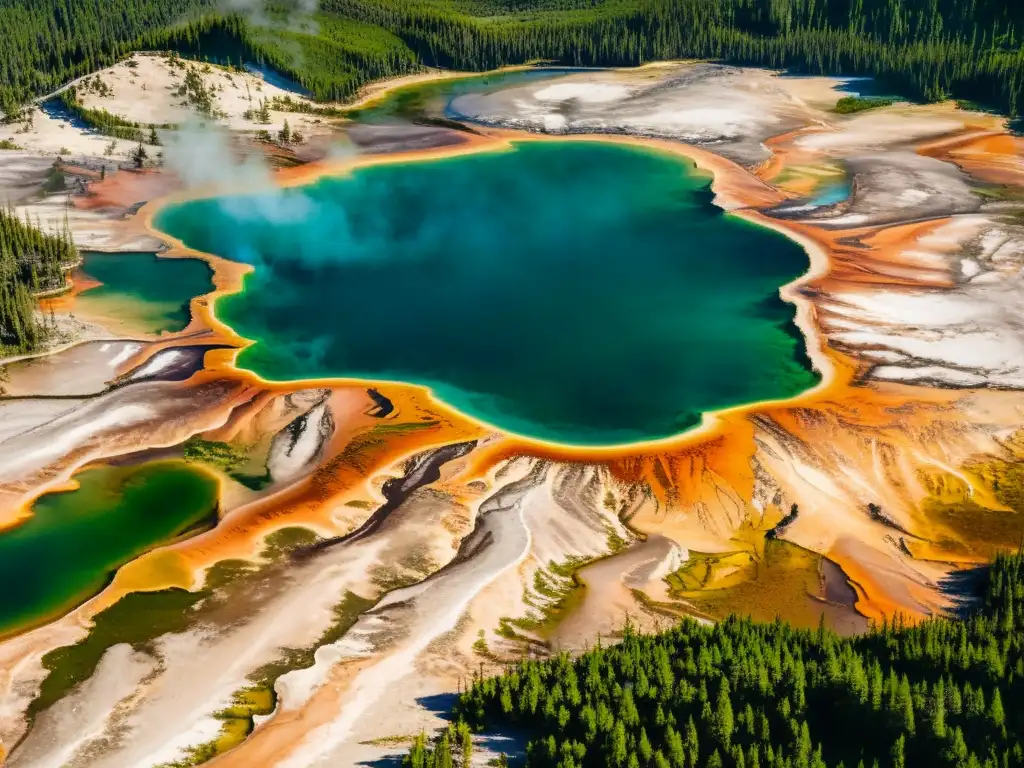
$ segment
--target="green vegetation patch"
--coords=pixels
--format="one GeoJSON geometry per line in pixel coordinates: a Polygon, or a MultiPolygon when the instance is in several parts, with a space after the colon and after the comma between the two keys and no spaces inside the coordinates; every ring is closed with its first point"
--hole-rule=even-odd
{"type": "Polygon", "coordinates": [[[182,446],[183,455],[186,461],[201,463],[220,470],[233,479],[252,490],[260,490],[271,482],[269,471],[265,469],[262,475],[244,471],[243,468],[252,463],[246,450],[231,443],[207,440],[197,436],[192,436],[182,446]]]}
{"type": "MultiPolygon", "coordinates": [[[[114,138],[136,142],[146,142],[156,145],[160,144],[156,131],[157,126],[151,124],[147,126],[124,118],[101,108],[88,108],[79,99],[79,89],[94,91],[102,95],[107,95],[106,86],[97,75],[84,81],[80,86],[71,86],[60,94],[60,101],[69,112],[100,133],[114,138]]],[[[166,129],[174,126],[163,123],[160,127],[166,129]]]]}
{"type": "Polygon", "coordinates": [[[841,99],[837,102],[834,111],[839,114],[851,114],[892,105],[898,101],[896,98],[889,97],[869,96],[849,96],[841,99]]]}
{"type": "MultiPolygon", "coordinates": [[[[229,627],[275,594],[283,579],[278,561],[289,552],[318,540],[314,532],[297,527],[288,527],[268,536],[264,554],[271,562],[262,565],[240,560],[221,561],[208,569],[204,587],[194,592],[178,589],[126,594],[116,603],[96,615],[89,635],[76,644],[54,650],[44,656],[41,663],[49,672],[28,711],[30,720],[51,706],[92,675],[107,649],[119,643],[127,643],[138,651],[156,655],[155,641],[162,635],[186,631],[200,624],[213,627],[229,627]]],[[[166,768],[183,768],[201,763],[236,746],[252,732],[254,715],[270,714],[277,704],[273,686],[278,677],[290,671],[311,666],[317,647],[339,640],[367,609],[377,602],[347,591],[335,607],[333,622],[317,641],[304,648],[284,648],[278,661],[265,665],[250,675],[251,684],[236,692],[231,705],[214,715],[224,723],[216,738],[193,748],[185,759],[166,768]]]]}
{"type": "Polygon", "coordinates": [[[980,494],[971,490],[962,478],[948,474],[932,475],[921,473],[920,478],[924,487],[930,489],[930,495],[921,503],[921,511],[930,523],[939,523],[948,533],[939,542],[942,546],[955,552],[977,555],[988,558],[1005,549],[1007,544],[1024,541],[1024,432],[1018,432],[1004,442],[1004,446],[1010,455],[1006,458],[995,458],[969,463],[962,468],[976,488],[985,489],[989,494],[980,494]]]}
{"type": "Polygon", "coordinates": [[[364,598],[352,592],[347,592],[334,609],[334,621],[318,640],[308,646],[300,648],[281,648],[282,654],[279,660],[263,666],[249,676],[257,688],[272,688],[277,678],[291,670],[307,668],[313,665],[317,648],[340,640],[364,612],[375,605],[378,600],[364,598]]]}
{"type": "MultiPolygon", "coordinates": [[[[49,233],[43,231],[27,217],[23,220],[15,214],[13,208],[0,209],[0,355],[33,350],[55,332],[57,328],[49,326],[36,311],[37,306],[32,294],[52,291],[65,286],[65,270],[77,261],[78,253],[72,242],[70,231],[66,224],[60,230],[49,233]]],[[[55,168],[51,173],[57,173],[63,181],[63,177],[55,168]]]]}
{"type": "Polygon", "coordinates": [[[56,649],[43,656],[42,664],[49,672],[41,685],[40,692],[27,711],[30,719],[49,707],[93,674],[104,652],[114,644],[127,643],[137,650],[152,652],[152,642],[163,634],[186,631],[198,617],[214,611],[215,603],[207,600],[219,589],[238,584],[244,584],[244,577],[256,573],[256,565],[240,560],[224,560],[209,568],[203,589],[193,592],[176,588],[150,592],[130,593],[96,615],[90,633],[76,644],[56,649]]]}
{"type": "Polygon", "coordinates": [[[210,441],[194,435],[183,444],[183,453],[185,460],[193,462],[200,462],[219,469],[227,473],[231,473],[246,462],[248,457],[244,451],[227,442],[210,441]]]}
{"type": "Polygon", "coordinates": [[[261,557],[273,562],[282,561],[296,551],[308,549],[323,540],[315,531],[299,526],[290,526],[276,530],[264,538],[264,548],[261,553],[261,557]]]}
{"type": "Polygon", "coordinates": [[[812,3],[760,0],[321,0],[317,14],[297,13],[294,1],[272,0],[260,6],[263,22],[255,25],[211,0],[108,0],[102,3],[12,0],[0,7],[0,112],[16,120],[20,105],[77,77],[113,63],[132,50],[174,50],[193,57],[259,62],[290,76],[319,100],[350,99],[366,82],[419,70],[423,65],[477,71],[541,60],[576,66],[627,66],[659,59],[700,58],[792,69],[804,73],[877,75],[894,89],[932,100],[953,96],[980,101],[1015,114],[1022,103],[1024,56],[1017,41],[1024,37],[1024,6],[1004,0],[978,0],[969,4],[947,0],[820,0],[812,3]]]}
{"type": "Polygon", "coordinates": [[[253,717],[257,715],[266,716],[274,711],[276,705],[274,691],[268,688],[251,687],[235,692],[232,698],[232,705],[214,714],[214,717],[223,722],[216,737],[205,743],[187,748],[187,755],[184,759],[170,763],[165,763],[157,768],[191,768],[202,764],[242,743],[254,729],[253,717]]]}
{"type": "Polygon", "coordinates": [[[778,616],[784,616],[796,626],[805,628],[816,627],[824,614],[829,621],[840,607],[828,604],[819,597],[823,592],[823,557],[784,540],[767,540],[750,550],[714,554],[693,552],[681,568],[667,577],[671,595],[689,604],[701,614],[717,620],[732,615],[749,616],[758,621],[771,621],[778,616]]]}
{"type": "Polygon", "coordinates": [[[533,591],[542,598],[539,602],[527,591],[523,600],[531,609],[525,617],[501,617],[496,634],[508,640],[530,642],[516,630],[521,630],[543,637],[555,628],[583,599],[586,586],[578,577],[578,570],[602,558],[589,558],[576,556],[559,563],[551,561],[546,568],[540,568],[534,572],[533,591]]]}
{"type": "Polygon", "coordinates": [[[28,714],[30,718],[49,707],[93,674],[103,654],[112,644],[127,643],[138,649],[148,648],[150,643],[161,635],[185,630],[189,624],[189,614],[192,608],[210,594],[204,591],[194,592],[178,589],[171,589],[154,592],[129,594],[95,616],[94,625],[87,637],[76,644],[56,649],[43,656],[42,663],[49,673],[43,682],[39,694],[29,707],[28,714]]]}
{"type": "Polygon", "coordinates": [[[415,768],[436,768],[464,763],[472,754],[471,730],[513,730],[527,736],[526,768],[864,768],[994,768],[1024,765],[1024,711],[1017,705],[1024,697],[1024,555],[1000,555],[983,575],[976,608],[964,621],[940,616],[910,627],[899,621],[878,625],[865,634],[844,639],[824,627],[802,631],[783,621],[761,622],[734,616],[711,626],[688,618],[670,631],[643,636],[628,630],[619,645],[598,648],[573,659],[565,653],[546,660],[522,660],[497,677],[478,676],[456,702],[453,724],[431,741],[422,735],[413,745],[403,764],[415,768]]]}
{"type": "Polygon", "coordinates": [[[943,525],[952,534],[941,538],[939,543],[946,549],[965,554],[989,555],[1006,548],[1007,542],[1024,540],[1024,513],[1011,510],[994,510],[969,500],[950,503],[935,499],[925,499],[921,509],[928,518],[943,525]]]}

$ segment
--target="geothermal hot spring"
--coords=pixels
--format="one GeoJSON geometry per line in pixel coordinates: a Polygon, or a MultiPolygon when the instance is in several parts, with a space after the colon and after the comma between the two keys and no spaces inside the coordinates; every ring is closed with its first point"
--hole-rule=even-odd
{"type": "Polygon", "coordinates": [[[104,466],[92,468],[76,475],[76,489],[46,494],[32,504],[32,516],[0,537],[0,578],[5,579],[5,588],[0,593],[0,636],[40,623],[67,612],[101,590],[115,570],[153,546],[216,519],[218,484],[215,478],[190,465],[174,461],[157,461],[129,467],[104,466]]]}
{"type": "Polygon", "coordinates": [[[307,186],[257,194],[194,200],[162,210],[156,225],[196,249],[255,265],[241,292],[217,300],[217,315],[253,343],[239,355],[239,365],[271,380],[337,377],[422,384],[458,410],[507,431],[532,438],[577,445],[621,444],[671,436],[698,424],[704,411],[793,395],[816,383],[794,320],[794,308],[779,298],[779,288],[807,270],[807,254],[784,236],[729,215],[713,204],[709,178],[678,156],[618,144],[552,141],[515,143],[510,150],[370,166],[307,186]]]}

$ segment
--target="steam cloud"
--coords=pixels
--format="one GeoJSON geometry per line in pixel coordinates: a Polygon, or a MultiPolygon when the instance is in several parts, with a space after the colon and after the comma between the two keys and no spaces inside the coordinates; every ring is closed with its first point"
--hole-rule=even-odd
{"type": "Polygon", "coordinates": [[[315,34],[317,24],[310,18],[318,9],[318,0],[291,0],[287,4],[275,4],[275,9],[283,9],[285,13],[284,17],[268,14],[268,0],[221,0],[221,6],[225,11],[242,14],[252,24],[263,27],[281,27],[315,34]]]}
{"type": "MultiPolygon", "coordinates": [[[[307,220],[317,220],[317,202],[299,190],[285,191],[274,183],[272,171],[260,151],[241,152],[227,130],[217,125],[193,120],[162,134],[165,168],[178,176],[187,188],[205,192],[223,190],[224,194],[215,198],[215,203],[222,212],[240,224],[221,240],[221,254],[272,274],[277,261],[285,262],[303,257],[306,243],[302,238],[287,248],[275,249],[272,255],[265,254],[258,241],[258,232],[263,224],[296,225],[307,220]]],[[[331,343],[328,336],[309,339],[307,347],[296,351],[313,363],[321,361],[331,343]]],[[[334,224],[338,229],[347,229],[347,222],[340,215],[334,224]]]]}
{"type": "MultiPolygon", "coordinates": [[[[222,190],[223,194],[216,198],[218,206],[235,221],[248,225],[263,224],[294,224],[316,218],[316,209],[319,203],[311,196],[298,189],[284,190],[274,183],[272,172],[262,153],[257,150],[245,152],[233,143],[230,132],[216,125],[194,120],[162,135],[165,168],[179,177],[188,189],[210,191],[222,190]]],[[[229,254],[234,258],[251,263],[259,262],[258,249],[252,244],[235,241],[232,246],[246,252],[229,254]]],[[[344,146],[331,146],[330,156],[336,160],[352,151],[344,146]]],[[[347,230],[342,212],[335,219],[335,225],[347,230]]],[[[290,253],[280,253],[280,257],[287,258],[290,253]]],[[[248,227],[241,227],[240,232],[248,232],[248,227]]]]}

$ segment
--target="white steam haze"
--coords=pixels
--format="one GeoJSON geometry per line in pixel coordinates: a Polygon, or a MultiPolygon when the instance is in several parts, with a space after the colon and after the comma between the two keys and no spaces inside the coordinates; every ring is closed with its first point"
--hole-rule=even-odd
{"type": "MultiPolygon", "coordinates": [[[[269,12],[271,6],[268,0],[218,0],[223,11],[242,15],[251,26],[275,30],[283,30],[312,35],[318,34],[319,27],[312,15],[318,10],[318,0],[287,0],[273,3],[273,13],[269,12]]],[[[294,38],[279,37],[274,41],[278,50],[287,54],[293,68],[300,68],[304,58],[301,46],[294,38]]]]}
{"type": "MultiPolygon", "coordinates": [[[[176,129],[159,131],[163,152],[163,162],[165,169],[177,175],[188,189],[221,187],[226,190],[251,192],[280,190],[273,181],[273,174],[262,153],[256,148],[243,149],[244,144],[233,142],[230,130],[206,119],[193,118],[179,125],[176,129]]],[[[332,161],[341,161],[357,153],[352,142],[336,140],[327,147],[327,157],[332,161]]]]}
{"type": "MultiPolygon", "coordinates": [[[[258,230],[245,224],[268,222],[285,225],[316,219],[316,202],[298,189],[284,190],[274,182],[272,171],[259,149],[243,150],[233,142],[229,130],[214,124],[191,119],[176,130],[162,132],[161,139],[164,145],[164,163],[166,170],[178,176],[187,189],[201,190],[203,194],[217,193],[217,204],[222,212],[240,225],[234,226],[235,234],[258,230]]],[[[274,270],[274,260],[301,259],[307,255],[303,238],[296,239],[292,248],[276,251],[268,262],[255,238],[226,236],[222,242],[225,249],[218,254],[233,260],[250,264],[257,270],[274,270]]],[[[331,341],[325,336],[311,339],[303,353],[314,362],[322,359],[331,341]]],[[[348,230],[348,223],[341,215],[333,222],[340,235],[348,230]]],[[[298,289],[281,285],[281,295],[298,289]]],[[[292,295],[292,301],[300,303],[301,297],[292,295]]]]}
{"type": "Polygon", "coordinates": [[[275,27],[315,34],[318,26],[311,17],[318,9],[318,0],[288,0],[274,5],[274,11],[285,10],[285,16],[267,13],[269,4],[266,0],[220,0],[220,6],[224,11],[241,14],[252,24],[263,27],[275,27]]]}
{"type": "MultiPolygon", "coordinates": [[[[313,215],[313,202],[307,195],[296,192],[288,193],[274,182],[272,171],[260,150],[241,151],[233,142],[228,130],[214,124],[193,120],[181,125],[177,130],[165,132],[162,136],[164,147],[164,163],[167,170],[177,175],[188,189],[222,190],[223,194],[217,198],[221,209],[237,222],[250,222],[256,220],[279,223],[299,222],[313,215]]],[[[240,260],[251,262],[256,253],[226,254],[240,260]]]]}
{"type": "MultiPolygon", "coordinates": [[[[337,268],[346,262],[379,259],[393,250],[392,231],[396,212],[359,208],[354,210],[343,200],[316,193],[304,186],[281,188],[262,152],[215,123],[192,120],[161,134],[165,169],[178,177],[186,189],[195,190],[201,198],[216,206],[216,212],[195,210],[192,215],[211,216],[209,221],[188,221],[194,238],[185,237],[187,244],[254,267],[259,280],[274,282],[269,311],[292,311],[307,302],[302,281],[278,276],[304,269],[312,280],[342,280],[337,268]]],[[[306,359],[309,365],[320,365],[334,342],[333,331],[325,329],[324,333],[295,344],[293,353],[306,359]]],[[[425,221],[420,236],[437,241],[447,237],[442,220],[425,221]]],[[[329,148],[328,162],[337,163],[354,152],[352,145],[339,143],[329,148]]],[[[180,237],[185,233],[172,227],[167,232],[180,237]]],[[[362,184],[357,175],[348,183],[362,184]]]]}
{"type": "Polygon", "coordinates": [[[272,186],[271,172],[261,154],[254,151],[243,156],[237,153],[227,130],[209,122],[192,119],[182,124],[176,129],[161,132],[160,138],[164,146],[163,155],[165,168],[178,176],[187,188],[194,189],[215,186],[251,190],[272,186]]]}
{"type": "MultiPolygon", "coordinates": [[[[251,148],[247,150],[233,140],[229,130],[212,123],[192,120],[183,124],[176,130],[161,132],[165,168],[179,178],[187,189],[216,193],[219,208],[232,219],[243,224],[258,222],[289,224],[316,219],[318,204],[311,196],[296,188],[285,190],[275,182],[272,171],[261,151],[251,148]]],[[[224,253],[228,257],[256,265],[262,261],[254,242],[250,248],[235,240],[234,247],[244,249],[244,253],[224,253]]],[[[343,210],[338,210],[333,218],[332,227],[340,238],[350,231],[343,210]]],[[[352,144],[331,145],[328,156],[335,162],[352,154],[352,144]]],[[[274,254],[281,258],[305,256],[302,242],[296,242],[294,252],[274,254]]]]}

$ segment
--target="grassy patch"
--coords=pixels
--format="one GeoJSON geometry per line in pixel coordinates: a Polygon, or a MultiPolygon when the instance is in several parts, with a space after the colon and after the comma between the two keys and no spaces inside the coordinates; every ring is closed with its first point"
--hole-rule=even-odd
{"type": "Polygon", "coordinates": [[[360,742],[360,744],[374,746],[400,746],[410,744],[415,740],[416,735],[395,735],[393,736],[387,736],[360,742]]]}
{"type": "Polygon", "coordinates": [[[607,546],[610,553],[613,554],[617,553],[628,547],[630,542],[622,537],[614,530],[609,530],[607,537],[607,546]]]}
{"type": "Polygon", "coordinates": [[[438,425],[440,421],[431,419],[425,421],[415,422],[384,423],[375,425],[370,432],[370,434],[377,435],[388,435],[399,434],[432,428],[438,425]]]}
{"type": "Polygon", "coordinates": [[[859,96],[849,96],[839,100],[835,106],[834,111],[839,114],[851,114],[878,108],[889,106],[897,102],[897,99],[891,97],[869,96],[865,97],[859,96]]]}
{"type": "Polygon", "coordinates": [[[194,435],[186,441],[182,447],[184,457],[187,461],[204,463],[230,474],[247,461],[246,453],[226,442],[209,441],[194,435]]]}
{"type": "Polygon", "coordinates": [[[306,668],[313,665],[315,652],[317,648],[337,641],[355,624],[361,614],[377,603],[376,599],[365,598],[348,591],[334,609],[334,620],[317,641],[307,646],[299,648],[283,648],[280,659],[264,666],[252,673],[249,678],[257,687],[271,688],[278,677],[292,670],[306,668]]]}
{"type": "MultiPolygon", "coordinates": [[[[51,706],[92,675],[106,650],[117,643],[127,643],[138,651],[155,653],[154,641],[164,634],[186,631],[200,623],[228,626],[240,616],[247,599],[265,592],[276,583],[279,567],[272,562],[262,566],[239,560],[226,560],[209,568],[203,588],[194,592],[178,589],[131,593],[95,616],[94,626],[87,637],[74,645],[54,650],[44,656],[41,663],[50,671],[28,711],[30,719],[51,706]]],[[[164,768],[184,768],[202,763],[238,745],[252,732],[254,715],[272,713],[276,702],[273,686],[278,677],[292,670],[312,666],[317,647],[339,640],[375,601],[347,592],[335,607],[333,621],[317,641],[304,648],[284,648],[278,660],[255,671],[250,676],[250,684],[237,692],[231,705],[214,715],[224,723],[216,738],[207,743],[193,747],[184,759],[164,768]]],[[[316,533],[299,527],[288,527],[268,536],[263,555],[277,561],[293,549],[316,541],[316,533]]]]}
{"type": "Polygon", "coordinates": [[[343,108],[316,105],[309,102],[294,99],[288,94],[275,96],[269,100],[268,105],[271,110],[292,113],[309,114],[321,117],[332,118],[345,118],[350,111],[343,108]]]}
{"type": "Polygon", "coordinates": [[[819,555],[783,540],[765,541],[762,549],[715,554],[692,552],[689,560],[678,570],[667,577],[672,597],[684,600],[709,617],[721,620],[731,614],[750,616],[758,621],[772,621],[777,616],[784,616],[797,626],[812,628],[818,625],[824,604],[814,598],[820,591],[819,555]]]}
{"type": "Polygon", "coordinates": [[[528,591],[524,596],[524,601],[532,610],[525,616],[513,618],[501,617],[496,633],[500,636],[511,640],[522,641],[526,639],[515,630],[521,630],[542,636],[554,628],[582,599],[585,586],[577,577],[579,569],[593,562],[597,558],[571,557],[562,563],[550,562],[546,568],[539,569],[534,573],[533,590],[544,599],[539,605],[532,599],[528,591]]]}
{"type": "Polygon", "coordinates": [[[213,715],[223,723],[216,737],[208,742],[189,748],[185,759],[163,765],[158,768],[190,768],[206,762],[240,745],[254,729],[254,716],[265,716],[273,712],[276,706],[276,695],[273,685],[279,677],[287,672],[313,666],[316,647],[339,640],[355,622],[361,613],[376,602],[349,592],[334,609],[335,621],[317,642],[306,648],[285,648],[279,660],[263,667],[249,676],[253,684],[235,692],[231,705],[213,715]]]}
{"type": "Polygon", "coordinates": [[[252,731],[254,726],[252,717],[256,715],[269,715],[275,709],[275,698],[272,689],[252,687],[243,689],[234,694],[232,705],[214,715],[216,719],[223,721],[220,731],[215,738],[206,743],[188,748],[186,757],[182,760],[171,763],[165,763],[157,768],[189,768],[200,765],[241,744],[252,731]]]}
{"type": "Polygon", "coordinates": [[[409,575],[402,568],[376,564],[369,569],[368,574],[373,584],[383,592],[387,592],[406,587],[416,583],[418,579],[409,575]]]}
{"type": "Polygon", "coordinates": [[[972,192],[987,200],[1001,202],[1024,202],[1024,189],[1014,186],[997,184],[975,183],[972,187],[972,192]]]}
{"type": "Polygon", "coordinates": [[[274,562],[281,561],[297,550],[305,549],[313,546],[323,540],[318,534],[310,529],[299,526],[290,526],[275,531],[264,538],[264,548],[261,552],[261,557],[274,562]]]}
{"type": "Polygon", "coordinates": [[[921,473],[918,478],[929,491],[929,496],[921,503],[921,511],[930,524],[941,526],[938,544],[952,552],[990,558],[997,552],[1018,546],[1024,538],[1024,430],[1017,433],[1003,444],[1010,457],[969,463],[961,469],[973,485],[973,491],[963,478],[946,473],[931,475],[921,473]]]}
{"type": "Polygon", "coordinates": [[[965,486],[963,498],[952,500],[947,498],[933,497],[925,499],[921,506],[921,510],[931,523],[938,523],[948,534],[940,533],[938,543],[945,549],[958,554],[988,557],[999,551],[1018,546],[1024,537],[1024,513],[1012,508],[1008,510],[990,509],[967,496],[965,486]]]}
{"type": "Polygon", "coordinates": [[[262,476],[241,471],[250,460],[247,451],[230,443],[206,440],[198,436],[192,436],[182,446],[183,455],[186,461],[200,463],[218,469],[251,490],[260,490],[271,482],[269,471],[265,471],[262,476]]]}
{"type": "Polygon", "coordinates": [[[191,592],[177,588],[151,592],[130,593],[94,617],[94,625],[88,636],[76,644],[56,649],[43,656],[42,663],[49,673],[42,683],[39,694],[28,709],[29,719],[45,710],[93,674],[104,652],[114,644],[127,643],[137,650],[150,650],[152,642],[163,634],[186,631],[197,616],[197,605],[212,595],[215,589],[226,586],[256,568],[251,564],[240,561],[222,561],[209,570],[206,586],[202,590],[191,592]]]}
{"type": "Polygon", "coordinates": [[[362,500],[353,500],[346,502],[345,506],[351,507],[364,510],[374,510],[379,504],[374,502],[362,500]]]}

